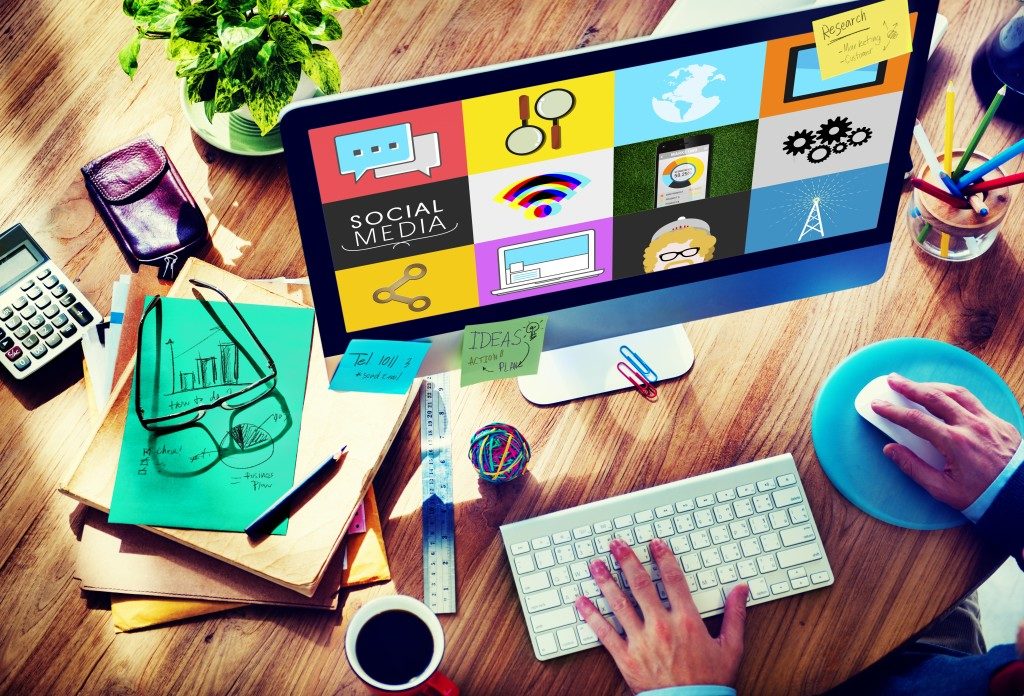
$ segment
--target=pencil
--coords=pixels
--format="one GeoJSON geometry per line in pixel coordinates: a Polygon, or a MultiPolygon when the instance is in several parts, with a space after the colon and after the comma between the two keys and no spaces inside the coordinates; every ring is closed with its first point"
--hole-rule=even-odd
{"type": "Polygon", "coordinates": [[[975,213],[981,216],[987,216],[989,211],[984,202],[984,197],[982,193],[976,193],[969,196],[968,200],[971,208],[973,209],[975,213]]]}
{"type": "Polygon", "coordinates": [[[948,81],[945,99],[945,118],[943,167],[946,174],[951,175],[953,170],[953,166],[952,162],[955,101],[955,93],[952,80],[948,81]]]}
{"type": "Polygon", "coordinates": [[[919,190],[932,196],[954,207],[965,209],[971,206],[963,198],[955,196],[927,181],[918,177],[913,177],[909,180],[913,186],[919,190]]]}
{"type": "Polygon", "coordinates": [[[264,512],[245,528],[245,533],[251,537],[260,536],[268,534],[281,522],[293,513],[292,506],[297,498],[322,480],[324,476],[341,462],[348,446],[343,446],[338,452],[328,457],[321,463],[301,481],[296,484],[279,498],[264,512]]]}
{"type": "Polygon", "coordinates": [[[950,242],[951,240],[949,235],[945,233],[941,233],[940,242],[940,256],[943,258],[948,258],[949,252],[950,242]]]}
{"type": "Polygon", "coordinates": [[[1024,152],[1024,138],[1017,142],[965,174],[961,178],[962,185],[967,186],[982,179],[984,175],[1016,157],[1024,152]]]}
{"type": "Polygon", "coordinates": [[[985,180],[970,185],[964,192],[969,195],[998,188],[1024,183],[1024,171],[1018,173],[993,179],[985,180]]]}
{"type": "Polygon", "coordinates": [[[914,129],[914,136],[930,169],[935,173],[953,196],[962,197],[962,194],[958,187],[946,173],[939,164],[937,156],[929,141],[920,121],[917,120],[914,129]]]}
{"type": "Polygon", "coordinates": [[[988,127],[1006,94],[1007,87],[1004,84],[1001,89],[997,91],[988,109],[984,115],[961,158],[952,176],[956,181],[962,175],[984,133],[988,127]]]}

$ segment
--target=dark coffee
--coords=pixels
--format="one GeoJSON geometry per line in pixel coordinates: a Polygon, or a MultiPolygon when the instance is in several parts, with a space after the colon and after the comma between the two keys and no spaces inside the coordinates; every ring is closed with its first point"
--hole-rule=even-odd
{"type": "Polygon", "coordinates": [[[355,651],[358,662],[367,675],[380,683],[390,685],[402,685],[425,672],[434,654],[434,641],[429,627],[415,614],[402,610],[389,610],[374,616],[365,623],[356,638],[355,651]]]}

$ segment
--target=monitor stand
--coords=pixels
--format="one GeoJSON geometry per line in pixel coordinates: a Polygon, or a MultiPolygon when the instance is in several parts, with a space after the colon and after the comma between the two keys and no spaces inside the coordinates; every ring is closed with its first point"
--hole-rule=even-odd
{"type": "Polygon", "coordinates": [[[657,375],[657,382],[678,377],[688,372],[694,362],[693,349],[682,325],[675,325],[542,352],[537,374],[518,378],[519,387],[524,397],[536,405],[550,405],[588,396],[633,388],[617,368],[618,362],[626,362],[619,348],[626,345],[643,359],[657,375]]]}

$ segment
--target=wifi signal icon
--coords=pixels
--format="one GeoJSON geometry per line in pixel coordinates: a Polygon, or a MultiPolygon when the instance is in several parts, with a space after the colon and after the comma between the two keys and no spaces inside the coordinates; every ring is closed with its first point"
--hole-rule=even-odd
{"type": "Polygon", "coordinates": [[[572,173],[550,173],[527,178],[511,186],[498,197],[498,201],[504,201],[511,205],[523,208],[526,218],[544,218],[559,212],[564,202],[575,194],[576,190],[589,183],[589,179],[581,175],[572,173]]]}

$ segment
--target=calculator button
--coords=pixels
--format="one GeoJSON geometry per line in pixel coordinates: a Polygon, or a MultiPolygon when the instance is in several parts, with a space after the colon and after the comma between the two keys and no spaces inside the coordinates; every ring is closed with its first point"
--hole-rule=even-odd
{"type": "Polygon", "coordinates": [[[20,314],[23,319],[28,319],[36,314],[36,308],[30,305],[21,310],[20,314]]]}
{"type": "Polygon", "coordinates": [[[14,362],[14,366],[20,371],[24,371],[32,364],[28,356],[23,356],[14,362]]]}
{"type": "Polygon", "coordinates": [[[52,288],[59,283],[56,277],[52,276],[41,281],[42,285],[47,288],[52,288]]]}
{"type": "Polygon", "coordinates": [[[20,346],[15,345],[9,348],[4,354],[7,359],[11,361],[15,361],[22,356],[23,352],[20,346]]]}
{"type": "Polygon", "coordinates": [[[93,317],[87,308],[80,302],[75,304],[68,309],[68,312],[80,325],[85,326],[93,319],[93,317]]]}
{"type": "Polygon", "coordinates": [[[13,315],[13,309],[10,307],[6,307],[2,309],[4,310],[0,310],[0,320],[6,321],[8,319],[13,315]]]}
{"type": "Polygon", "coordinates": [[[37,287],[33,286],[26,293],[27,297],[34,300],[42,295],[42,291],[37,287]]]}
{"type": "Polygon", "coordinates": [[[13,303],[13,307],[15,310],[19,310],[28,304],[28,299],[24,296],[19,296],[13,303]]]}
{"type": "Polygon", "coordinates": [[[64,295],[68,292],[68,288],[65,285],[61,284],[51,290],[51,293],[56,297],[60,297],[64,295]]]}
{"type": "Polygon", "coordinates": [[[33,328],[38,328],[44,324],[46,320],[41,314],[37,314],[31,318],[27,323],[33,328]]]}
{"type": "Polygon", "coordinates": [[[0,330],[0,339],[2,339],[6,337],[6,331],[4,331],[1,327],[0,330]]]}
{"type": "Polygon", "coordinates": [[[44,295],[44,296],[35,301],[35,305],[38,309],[42,309],[52,304],[50,298],[44,295]]]}
{"type": "Polygon", "coordinates": [[[32,278],[28,278],[20,285],[20,289],[24,291],[29,290],[34,285],[34,281],[32,278]]]}
{"type": "Polygon", "coordinates": [[[35,358],[40,359],[45,356],[47,352],[47,347],[41,343],[30,350],[31,355],[35,358]]]}
{"type": "MultiPolygon", "coordinates": [[[[76,299],[73,294],[65,294],[59,301],[61,305],[65,307],[69,306],[74,303],[75,303],[76,299]]],[[[57,296],[55,292],[55,296],[57,296]]]]}
{"type": "Polygon", "coordinates": [[[22,323],[20,316],[14,315],[5,321],[5,326],[9,329],[14,329],[18,327],[22,323]]]}
{"type": "Polygon", "coordinates": [[[13,339],[6,337],[0,340],[0,351],[5,352],[11,349],[15,345],[13,339]]]}
{"type": "Polygon", "coordinates": [[[22,323],[13,333],[16,338],[21,339],[30,334],[31,330],[28,324],[22,323]]]}
{"type": "Polygon", "coordinates": [[[60,334],[66,337],[70,337],[76,333],[77,329],[75,325],[69,322],[68,324],[60,329],[60,334]]]}
{"type": "Polygon", "coordinates": [[[50,269],[43,267],[36,275],[36,279],[43,279],[51,275],[50,269]]]}
{"type": "Polygon", "coordinates": [[[68,322],[68,319],[66,315],[62,313],[60,313],[52,319],[52,322],[55,327],[59,328],[68,322]]]}
{"type": "Polygon", "coordinates": [[[55,333],[44,340],[49,347],[54,348],[58,346],[62,341],[61,334],[55,333]]]}
{"type": "Polygon", "coordinates": [[[22,342],[23,347],[26,349],[31,349],[36,346],[39,342],[39,337],[33,334],[26,337],[22,342]]]}
{"type": "Polygon", "coordinates": [[[59,308],[55,305],[51,305],[43,309],[43,315],[48,318],[52,318],[56,316],[60,312],[59,308]]]}
{"type": "Polygon", "coordinates": [[[54,332],[54,328],[50,324],[46,324],[38,329],[38,336],[41,338],[46,338],[54,332]]]}

